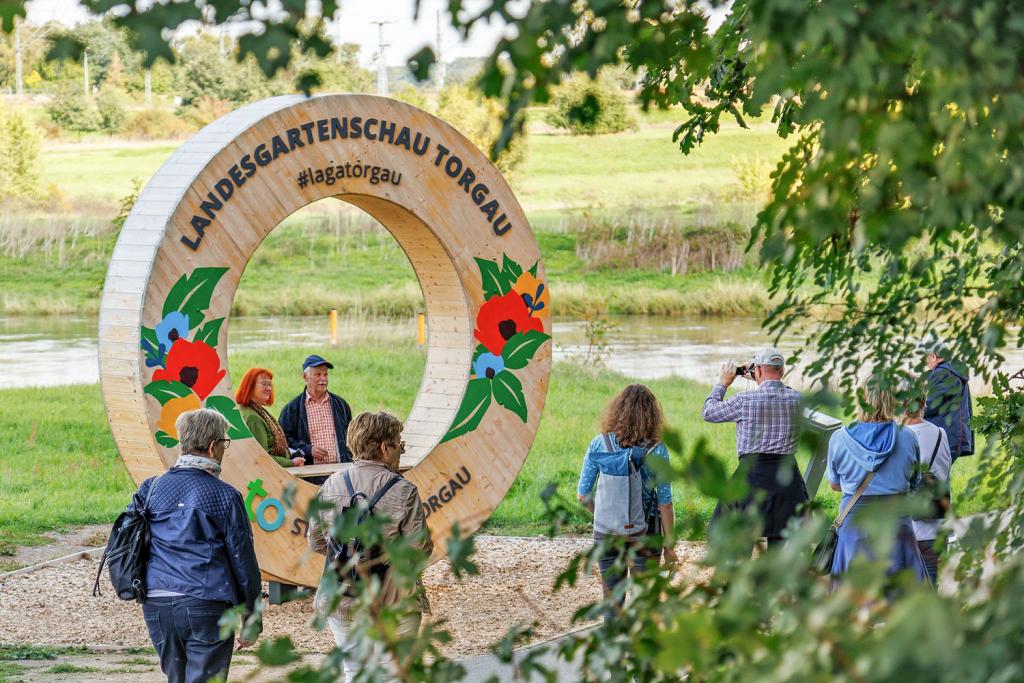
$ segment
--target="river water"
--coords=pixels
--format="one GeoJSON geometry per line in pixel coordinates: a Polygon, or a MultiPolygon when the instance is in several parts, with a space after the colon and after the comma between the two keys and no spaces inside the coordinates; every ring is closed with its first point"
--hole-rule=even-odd
{"type": "MultiPolygon", "coordinates": [[[[768,342],[757,317],[713,318],[674,318],[625,316],[613,317],[598,344],[591,344],[586,323],[578,321],[558,321],[554,323],[554,360],[600,356],[605,366],[631,377],[650,379],[677,376],[712,383],[717,376],[719,367],[724,360],[748,361],[756,349],[768,342]]],[[[0,317],[0,388],[98,382],[96,319],[47,317],[0,317]]],[[[241,317],[230,320],[229,347],[236,350],[307,344],[322,344],[328,341],[327,318],[241,317]]],[[[340,344],[382,337],[416,339],[416,321],[342,320],[339,326],[340,344]]],[[[1012,373],[1024,365],[1024,349],[1006,349],[1006,368],[1012,373]]],[[[778,346],[785,354],[797,348],[801,342],[797,336],[784,337],[778,346]]],[[[787,377],[787,382],[799,386],[801,381],[798,371],[787,377]]],[[[979,382],[974,391],[985,389],[979,382]]]]}

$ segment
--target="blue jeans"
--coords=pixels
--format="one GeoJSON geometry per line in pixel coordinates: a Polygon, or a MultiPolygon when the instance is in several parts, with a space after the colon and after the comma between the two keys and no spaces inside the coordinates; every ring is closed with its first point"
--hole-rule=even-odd
{"type": "Polygon", "coordinates": [[[162,671],[167,677],[168,683],[204,683],[220,673],[226,681],[233,649],[233,635],[221,640],[218,623],[221,615],[230,606],[226,603],[184,596],[148,598],[143,606],[143,615],[151,639],[159,657],[162,671]]]}

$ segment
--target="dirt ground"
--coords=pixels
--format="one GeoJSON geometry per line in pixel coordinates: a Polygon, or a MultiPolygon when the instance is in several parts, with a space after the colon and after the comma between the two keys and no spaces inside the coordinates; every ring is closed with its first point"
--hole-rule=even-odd
{"type": "Polygon", "coordinates": [[[110,523],[100,525],[88,525],[76,528],[65,533],[52,532],[43,535],[53,540],[52,542],[41,545],[20,547],[16,549],[14,556],[9,559],[18,566],[30,566],[41,562],[66,556],[91,549],[105,544],[110,528],[110,523]]]}
{"type": "MultiPolygon", "coordinates": [[[[583,625],[570,622],[577,607],[600,598],[600,586],[596,575],[554,593],[551,586],[572,555],[590,545],[587,539],[537,539],[480,536],[476,540],[479,575],[456,580],[443,559],[425,571],[424,582],[431,603],[433,620],[445,620],[454,639],[442,648],[445,655],[457,659],[485,653],[513,624],[537,622],[535,640],[542,641],[583,625]]],[[[120,601],[107,589],[101,598],[91,596],[98,560],[79,560],[0,579],[0,639],[1,643],[72,645],[119,650],[113,653],[91,652],[59,659],[56,663],[93,671],[46,673],[45,680],[103,681],[120,680],[161,680],[138,605],[120,601]],[[141,662],[149,660],[151,672],[141,662]],[[137,655],[125,652],[138,647],[137,655]]],[[[309,624],[313,612],[310,598],[268,607],[264,619],[264,637],[290,635],[298,650],[316,655],[328,651],[334,644],[329,633],[314,631],[309,624]]],[[[682,578],[695,577],[704,544],[683,543],[678,547],[682,578]]],[[[18,662],[29,669],[11,680],[29,680],[54,666],[55,662],[18,662]]],[[[247,669],[244,656],[230,678],[241,680],[247,669]]]]}

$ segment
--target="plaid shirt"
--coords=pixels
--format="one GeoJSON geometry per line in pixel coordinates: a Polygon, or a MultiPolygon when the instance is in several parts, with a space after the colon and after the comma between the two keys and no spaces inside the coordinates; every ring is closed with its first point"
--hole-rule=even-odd
{"type": "Polygon", "coordinates": [[[314,447],[320,446],[328,450],[328,456],[324,458],[313,457],[314,464],[336,463],[339,461],[335,428],[329,394],[325,394],[322,400],[317,401],[306,391],[306,398],[307,424],[310,436],[310,442],[314,447]]]}
{"type": "Polygon", "coordinates": [[[705,421],[715,423],[736,422],[736,451],[740,456],[752,453],[792,454],[796,451],[799,420],[801,413],[801,394],[778,380],[769,380],[762,383],[756,390],[743,392],[725,401],[726,387],[720,384],[715,385],[703,406],[702,416],[705,421]]]}

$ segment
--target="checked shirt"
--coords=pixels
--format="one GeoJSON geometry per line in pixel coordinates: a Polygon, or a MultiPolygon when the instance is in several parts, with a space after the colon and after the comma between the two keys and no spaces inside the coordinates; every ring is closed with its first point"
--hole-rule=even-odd
{"type": "Polygon", "coordinates": [[[703,405],[702,416],[705,421],[715,423],[736,422],[736,448],[739,455],[754,453],[779,454],[787,455],[795,453],[801,408],[801,394],[778,380],[764,381],[756,390],[741,393],[725,400],[726,387],[717,383],[703,405]]]}
{"type": "Polygon", "coordinates": [[[310,441],[313,446],[320,446],[326,449],[328,453],[327,458],[318,458],[314,456],[314,464],[337,463],[339,459],[333,414],[329,395],[325,394],[322,400],[317,401],[306,391],[306,399],[307,423],[310,436],[310,441]]]}

